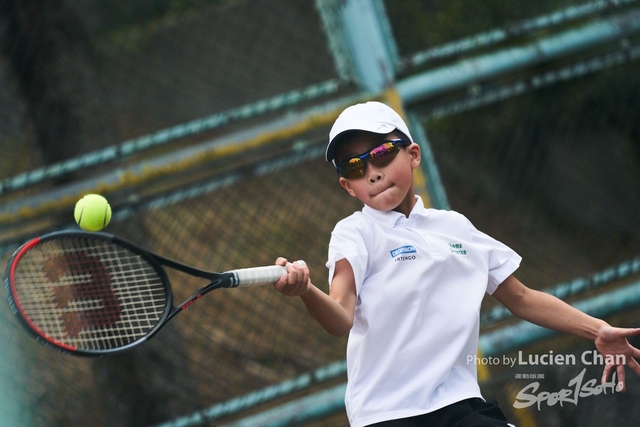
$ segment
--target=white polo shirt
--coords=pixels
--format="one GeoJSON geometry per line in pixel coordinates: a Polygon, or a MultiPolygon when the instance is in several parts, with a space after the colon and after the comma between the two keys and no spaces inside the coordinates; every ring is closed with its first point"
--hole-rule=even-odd
{"type": "Polygon", "coordinates": [[[349,334],[347,353],[348,382],[345,402],[350,423],[354,427],[427,413],[461,400],[480,396],[475,362],[468,363],[467,355],[477,355],[479,330],[479,310],[484,293],[492,294],[498,286],[519,267],[521,257],[508,247],[476,229],[464,215],[451,211],[425,209],[422,200],[417,196],[417,202],[408,218],[401,213],[377,211],[367,206],[339,222],[332,233],[327,264],[330,284],[338,260],[346,258],[352,266],[355,278],[357,297],[354,325],[349,334]]]}

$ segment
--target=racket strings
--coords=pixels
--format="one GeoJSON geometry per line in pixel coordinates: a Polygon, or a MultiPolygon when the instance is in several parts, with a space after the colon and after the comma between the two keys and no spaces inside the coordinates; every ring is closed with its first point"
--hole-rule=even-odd
{"type": "Polygon", "coordinates": [[[123,347],[144,337],[158,324],[168,306],[167,290],[162,277],[154,267],[138,254],[126,248],[99,240],[70,237],[42,242],[24,254],[15,269],[14,286],[19,308],[27,322],[47,340],[86,350],[105,350],[123,347]]]}

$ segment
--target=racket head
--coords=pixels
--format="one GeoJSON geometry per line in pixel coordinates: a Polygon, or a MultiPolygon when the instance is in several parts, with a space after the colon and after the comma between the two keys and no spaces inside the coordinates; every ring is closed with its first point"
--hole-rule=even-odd
{"type": "Polygon", "coordinates": [[[82,356],[100,356],[125,350],[146,341],[158,331],[166,321],[172,308],[173,298],[169,281],[164,269],[151,253],[111,234],[70,230],[51,233],[28,241],[15,251],[7,266],[5,278],[5,291],[14,314],[39,343],[64,353],[82,356]]]}

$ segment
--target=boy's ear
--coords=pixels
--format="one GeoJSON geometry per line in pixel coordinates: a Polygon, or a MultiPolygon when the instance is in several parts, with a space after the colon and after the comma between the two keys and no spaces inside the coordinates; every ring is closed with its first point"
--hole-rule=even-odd
{"type": "Polygon", "coordinates": [[[341,185],[352,197],[356,197],[355,193],[351,187],[350,184],[350,182],[346,179],[340,176],[339,181],[341,185]]]}
{"type": "Polygon", "coordinates": [[[412,168],[416,168],[420,165],[421,159],[421,153],[420,146],[416,143],[412,143],[411,145],[407,147],[407,150],[409,154],[410,155],[412,168]]]}

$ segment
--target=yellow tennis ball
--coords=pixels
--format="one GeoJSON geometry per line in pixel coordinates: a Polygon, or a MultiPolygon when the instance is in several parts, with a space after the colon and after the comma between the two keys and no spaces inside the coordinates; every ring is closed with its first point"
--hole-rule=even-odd
{"type": "Polygon", "coordinates": [[[109,222],[111,218],[112,212],[111,208],[108,202],[103,196],[96,194],[87,194],[76,203],[74,211],[74,217],[79,226],[84,230],[93,232],[103,229],[109,222]]]}

